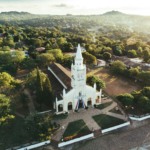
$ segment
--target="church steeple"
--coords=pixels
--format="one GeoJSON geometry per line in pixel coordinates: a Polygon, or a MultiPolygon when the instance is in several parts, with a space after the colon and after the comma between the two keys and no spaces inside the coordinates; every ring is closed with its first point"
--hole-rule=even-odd
{"type": "Polygon", "coordinates": [[[80,44],[78,44],[76,55],[76,57],[75,58],[79,60],[79,59],[83,59],[81,49],[80,44]]]}
{"type": "Polygon", "coordinates": [[[83,59],[81,49],[80,44],[78,44],[77,50],[75,58],[75,64],[77,67],[81,67],[82,69],[83,65],[83,59]]]}
{"type": "Polygon", "coordinates": [[[81,50],[80,44],[78,44],[77,50],[75,58],[75,62],[76,63],[72,64],[71,69],[72,79],[71,84],[73,88],[80,88],[86,85],[86,67],[83,63],[82,51],[81,50]]]}

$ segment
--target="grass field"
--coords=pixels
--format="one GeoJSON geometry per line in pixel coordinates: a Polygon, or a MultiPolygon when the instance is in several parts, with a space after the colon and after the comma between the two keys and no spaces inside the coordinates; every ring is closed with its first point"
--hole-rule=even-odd
{"type": "Polygon", "coordinates": [[[103,68],[99,68],[95,69],[88,73],[88,75],[97,75],[100,79],[104,80],[106,84],[106,88],[104,90],[107,94],[111,96],[115,96],[120,94],[129,93],[133,91],[134,90],[139,90],[140,88],[140,86],[135,83],[134,82],[134,81],[127,78],[112,75],[109,71],[109,69],[103,68]]]}
{"type": "Polygon", "coordinates": [[[72,136],[70,137],[73,137],[80,136],[88,134],[90,131],[89,129],[83,120],[76,120],[78,121],[70,122],[66,130],[65,131],[63,136],[64,138],[72,136]]]}
{"type": "Polygon", "coordinates": [[[101,110],[102,109],[106,108],[107,107],[113,103],[114,102],[106,102],[108,103],[103,103],[97,106],[96,108],[101,110]]]}
{"type": "Polygon", "coordinates": [[[101,128],[102,129],[110,128],[111,127],[124,123],[124,121],[120,119],[110,116],[104,114],[100,114],[100,115],[93,116],[93,118],[101,128]]]}

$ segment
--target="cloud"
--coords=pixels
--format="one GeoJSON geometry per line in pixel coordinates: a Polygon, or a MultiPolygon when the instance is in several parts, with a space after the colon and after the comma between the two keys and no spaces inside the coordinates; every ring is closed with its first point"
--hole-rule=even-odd
{"type": "Polygon", "coordinates": [[[53,7],[66,8],[72,8],[72,6],[62,3],[61,4],[57,4],[53,5],[53,7]]]}

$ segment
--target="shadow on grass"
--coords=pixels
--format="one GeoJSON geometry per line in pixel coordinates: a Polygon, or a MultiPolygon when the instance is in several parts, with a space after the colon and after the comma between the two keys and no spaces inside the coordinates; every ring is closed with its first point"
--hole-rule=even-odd
{"type": "Polygon", "coordinates": [[[112,104],[114,102],[110,101],[112,102],[103,103],[95,107],[98,109],[100,109],[100,110],[105,108],[112,104]]]}
{"type": "Polygon", "coordinates": [[[83,120],[81,119],[82,120],[73,121],[75,122],[70,122],[66,130],[65,131],[63,136],[64,140],[70,140],[74,138],[80,137],[85,135],[91,133],[89,129],[83,120]]]}
{"type": "Polygon", "coordinates": [[[112,127],[120,124],[125,123],[125,121],[114,117],[103,114],[98,115],[94,116],[93,117],[93,118],[97,123],[100,127],[101,125],[101,129],[104,129],[112,127]]]}

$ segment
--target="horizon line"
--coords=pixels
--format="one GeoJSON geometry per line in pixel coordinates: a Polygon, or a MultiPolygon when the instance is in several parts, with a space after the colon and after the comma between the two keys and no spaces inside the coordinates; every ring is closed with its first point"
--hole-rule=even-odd
{"type": "Polygon", "coordinates": [[[57,14],[43,13],[40,14],[27,11],[22,11],[12,10],[10,11],[0,11],[0,13],[15,12],[21,13],[25,12],[23,13],[28,13],[34,15],[43,15],[58,16],[68,16],[66,15],[70,16],[68,15],[73,16],[91,16],[96,15],[94,16],[99,15],[103,15],[110,12],[116,12],[121,13],[125,15],[142,16],[146,16],[144,17],[149,16],[150,16],[150,14],[146,15],[142,14],[128,13],[126,13],[122,11],[114,10],[106,11],[102,13],[98,13],[90,14],[86,13],[88,14],[74,14],[70,13],[62,14],[57,14]]]}

